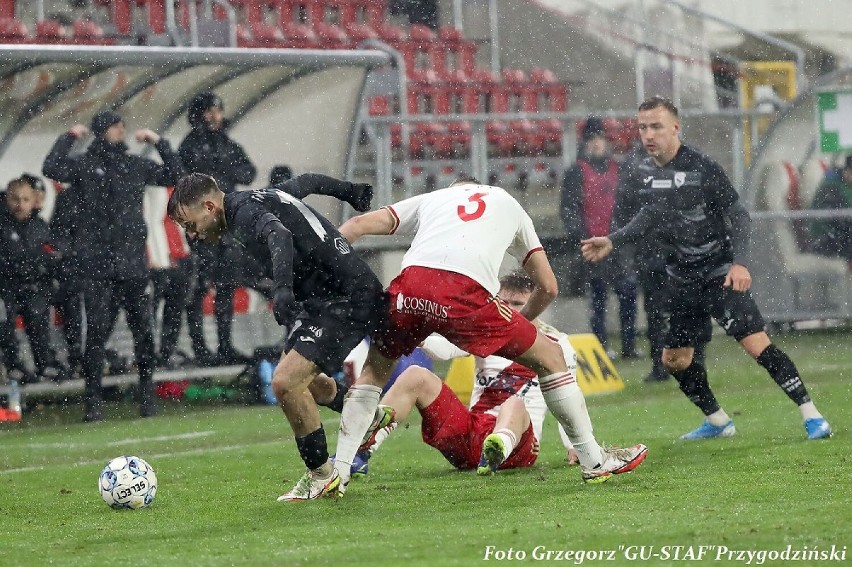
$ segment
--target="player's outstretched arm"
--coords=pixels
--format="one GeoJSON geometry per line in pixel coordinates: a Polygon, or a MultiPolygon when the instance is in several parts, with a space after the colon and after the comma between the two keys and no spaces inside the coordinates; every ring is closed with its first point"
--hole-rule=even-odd
{"type": "Polygon", "coordinates": [[[604,236],[602,237],[592,237],[587,239],[581,240],[581,250],[583,258],[587,261],[594,263],[600,262],[608,256],[613,251],[613,243],[609,237],[604,236]]]}
{"type": "Polygon", "coordinates": [[[520,311],[522,315],[531,321],[537,318],[552,302],[558,296],[558,284],[555,275],[544,251],[538,250],[529,256],[522,267],[534,282],[535,286],[528,301],[520,311]]]}
{"type": "Polygon", "coordinates": [[[395,218],[387,208],[384,208],[354,217],[345,222],[339,229],[340,233],[351,243],[353,243],[362,237],[368,235],[387,235],[391,234],[396,226],[395,218]]]}

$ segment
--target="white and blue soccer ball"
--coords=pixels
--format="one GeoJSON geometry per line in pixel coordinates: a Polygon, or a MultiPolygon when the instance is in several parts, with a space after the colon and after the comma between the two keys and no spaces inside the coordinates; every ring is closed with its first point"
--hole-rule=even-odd
{"type": "Polygon", "coordinates": [[[135,456],[122,456],[111,460],[104,468],[99,477],[99,488],[101,496],[108,505],[116,509],[136,509],[149,506],[153,502],[157,489],[157,477],[152,467],[144,460],[135,456]]]}

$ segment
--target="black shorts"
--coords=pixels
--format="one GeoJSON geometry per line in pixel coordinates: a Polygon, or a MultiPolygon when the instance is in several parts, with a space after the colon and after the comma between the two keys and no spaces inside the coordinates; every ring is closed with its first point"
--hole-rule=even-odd
{"type": "Polygon", "coordinates": [[[671,301],[670,325],[665,344],[667,348],[677,348],[697,345],[706,333],[706,324],[708,316],[714,318],[727,334],[739,341],[752,334],[764,331],[765,323],[757,306],[749,292],[737,292],[723,285],[725,277],[721,276],[704,281],[688,282],[670,281],[671,301]]]}
{"type": "Polygon", "coordinates": [[[353,298],[345,298],[322,301],[316,300],[307,301],[292,328],[285,344],[285,352],[293,349],[301,355],[315,364],[325,373],[330,376],[342,369],[344,360],[363,339],[374,332],[385,318],[387,311],[387,295],[380,290],[359,295],[353,298]]]}

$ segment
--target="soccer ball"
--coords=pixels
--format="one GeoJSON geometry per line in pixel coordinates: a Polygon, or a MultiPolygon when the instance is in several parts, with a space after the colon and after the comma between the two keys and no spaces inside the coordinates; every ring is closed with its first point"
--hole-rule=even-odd
{"type": "Polygon", "coordinates": [[[99,477],[99,488],[101,496],[107,504],[116,509],[135,509],[149,506],[153,502],[157,488],[157,479],[153,468],[144,460],[135,456],[122,456],[111,460],[104,468],[99,477]]]}

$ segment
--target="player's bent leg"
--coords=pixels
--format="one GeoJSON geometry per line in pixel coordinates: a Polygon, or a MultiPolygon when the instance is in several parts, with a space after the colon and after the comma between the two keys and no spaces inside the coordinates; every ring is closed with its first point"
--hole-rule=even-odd
{"type": "Polygon", "coordinates": [[[345,490],[350,478],[352,464],[359,447],[374,418],[383,386],[387,381],[396,362],[381,355],[373,344],[371,346],[363,370],[355,385],[351,387],[346,397],[341,414],[335,464],[341,478],[341,492],[345,490]]]}
{"type": "Polygon", "coordinates": [[[682,371],[689,367],[693,360],[694,349],[691,347],[679,347],[677,348],[664,348],[662,352],[662,362],[666,369],[671,373],[682,371]]]}
{"type": "MultiPolygon", "coordinates": [[[[533,346],[516,361],[535,370],[534,364],[539,368],[539,377],[542,393],[549,409],[561,424],[573,445],[581,465],[581,473],[584,480],[592,476],[603,479],[595,482],[601,482],[613,474],[629,471],[620,469],[626,463],[616,466],[612,464],[614,457],[602,449],[595,438],[591,421],[583,394],[576,382],[576,378],[567,365],[560,346],[540,333],[533,346]]],[[[609,451],[620,451],[618,455],[634,450],[638,447],[643,447],[642,455],[633,455],[628,461],[632,470],[644,460],[645,445],[639,445],[628,449],[613,449],[609,451]]]]}
{"type": "Polygon", "coordinates": [[[492,433],[486,437],[483,443],[481,456],[477,471],[478,475],[489,475],[494,474],[503,462],[511,455],[519,440],[530,424],[530,419],[524,403],[520,398],[512,396],[502,404],[492,433]]]}
{"type": "Polygon", "coordinates": [[[308,386],[319,373],[318,366],[294,350],[283,355],[273,375],[272,387],[278,401],[294,432],[296,444],[302,459],[308,469],[295,487],[277,499],[283,502],[310,500],[325,496],[337,495],[340,482],[339,476],[332,466],[329,457],[325,433],[322,427],[318,408],[308,386]]]}
{"type": "Polygon", "coordinates": [[[373,420],[365,435],[356,457],[363,452],[371,456],[384,441],[395,429],[399,423],[405,420],[415,406],[421,410],[434,402],[441,393],[443,383],[440,378],[428,370],[418,366],[409,366],[397,379],[382,399],[378,406],[373,420]]]}
{"type": "Polygon", "coordinates": [[[324,373],[318,373],[307,387],[317,404],[331,408],[339,413],[342,408],[343,397],[348,389],[339,384],[332,378],[324,373]],[[335,403],[339,401],[339,408],[335,403]]]}
{"type": "Polygon", "coordinates": [[[700,409],[705,416],[705,420],[695,429],[680,436],[680,440],[697,440],[733,436],[737,432],[733,422],[720,406],[710,388],[705,367],[694,357],[695,350],[691,347],[678,347],[676,348],[665,348],[662,355],[664,365],[675,378],[680,389],[689,400],[700,409]]]}
{"type": "Polygon", "coordinates": [[[421,409],[431,404],[441,393],[442,382],[440,378],[425,368],[418,366],[410,366],[399,375],[394,383],[385,394],[381,403],[392,407],[396,414],[396,420],[400,422],[404,421],[415,406],[421,409]]]}
{"type": "MultiPolygon", "coordinates": [[[[565,373],[569,370],[563,354],[562,348],[555,342],[546,337],[541,331],[538,331],[534,342],[527,351],[518,356],[512,357],[514,361],[520,363],[536,372],[540,376],[546,376],[557,373],[565,373]]],[[[501,352],[496,353],[502,356],[501,352]]]]}
{"type": "Polygon", "coordinates": [[[296,437],[301,437],[319,428],[321,424],[319,413],[314,399],[309,390],[309,385],[318,374],[319,370],[315,364],[294,350],[283,355],[273,374],[272,388],[278,402],[290,423],[296,437]]]}
{"type": "Polygon", "coordinates": [[[831,427],[827,421],[820,413],[811,399],[795,365],[788,355],[772,343],[765,332],[757,332],[742,338],[739,342],[743,347],[761,366],[765,368],[776,383],[795,404],[799,407],[808,439],[812,440],[829,438],[832,434],[831,427]]]}

